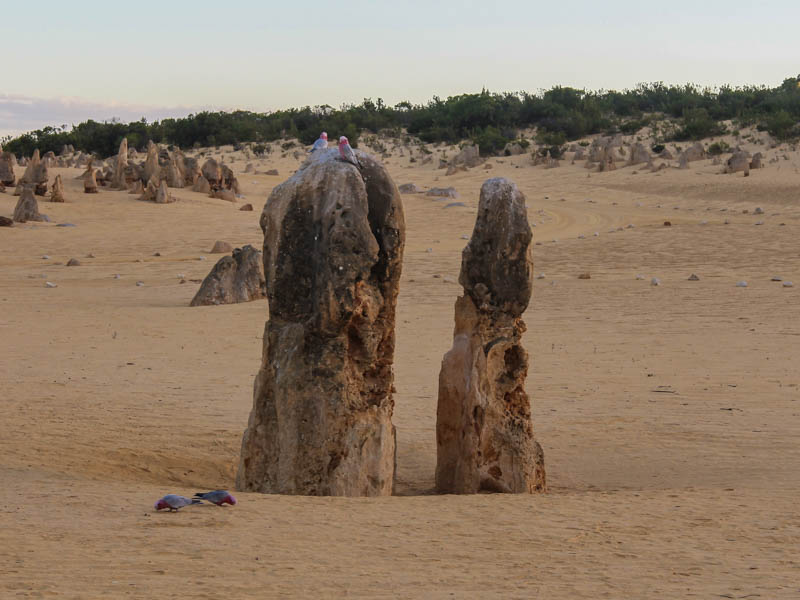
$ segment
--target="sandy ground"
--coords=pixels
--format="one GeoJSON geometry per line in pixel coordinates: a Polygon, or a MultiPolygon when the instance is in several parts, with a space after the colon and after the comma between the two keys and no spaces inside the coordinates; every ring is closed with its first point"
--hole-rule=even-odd
{"type": "MultiPolygon", "coordinates": [[[[397,318],[395,423],[398,431],[398,496],[384,499],[305,498],[240,494],[236,508],[193,507],[176,514],[154,513],[152,503],[163,494],[232,487],[239,447],[251,405],[267,302],[189,309],[197,283],[180,284],[180,277],[202,280],[219,256],[207,254],[215,240],[261,245],[258,217],[268,192],[299,164],[292,156],[254,160],[257,169],[278,168],[281,176],[246,175],[241,157],[233,164],[247,196],[235,205],[179,189],[175,205],[150,205],[120,191],[83,195],[78,169],[52,169],[65,177],[67,204],[39,203],[53,221],[0,230],[0,598],[151,598],[162,596],[208,598],[337,597],[462,598],[800,598],[800,373],[800,250],[800,158],[791,153],[748,177],[723,175],[707,161],[652,174],[630,168],[589,176],[579,164],[549,170],[530,166],[529,155],[491,160],[492,166],[450,176],[396,155],[386,161],[397,183],[457,187],[463,207],[418,195],[405,195],[407,243],[397,318]],[[544,448],[550,491],[542,496],[434,496],[436,382],[440,360],[451,344],[460,253],[474,222],[480,185],[488,176],[511,177],[526,194],[534,230],[536,281],[525,343],[532,357],[528,384],[537,436],[544,448]],[[794,289],[769,280],[776,275],[795,282],[794,289]],[[254,213],[236,210],[244,202],[253,202],[254,213]],[[82,266],[64,266],[74,256],[82,266]]],[[[11,215],[15,202],[10,190],[0,196],[0,214],[11,215]]]]}

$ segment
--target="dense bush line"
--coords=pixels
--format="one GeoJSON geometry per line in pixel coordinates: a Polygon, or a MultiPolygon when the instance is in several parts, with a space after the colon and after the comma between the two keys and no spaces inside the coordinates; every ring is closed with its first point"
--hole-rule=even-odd
{"type": "Polygon", "coordinates": [[[590,92],[567,87],[555,87],[539,94],[481,92],[450,97],[445,100],[435,97],[425,105],[413,105],[404,101],[390,108],[380,99],[334,109],[329,106],[283,110],[270,113],[256,113],[247,111],[207,112],[157,122],[101,123],[90,120],[66,130],[48,127],[3,142],[5,148],[18,154],[30,155],[34,149],[57,152],[66,144],[72,144],[76,149],[106,157],[115,153],[122,138],[127,136],[130,147],[143,149],[148,140],[176,145],[183,148],[252,142],[264,143],[292,136],[309,145],[324,129],[332,136],[347,135],[355,145],[362,130],[400,135],[403,129],[426,142],[459,142],[468,138],[478,143],[483,154],[494,154],[517,137],[520,128],[538,127],[541,145],[552,145],[596,133],[634,133],[646,125],[668,125],[658,129],[660,140],[694,140],[724,133],[722,121],[732,120],[739,126],[756,125],[780,140],[800,137],[800,81],[799,77],[786,79],[780,87],[751,86],[710,89],[693,85],[669,86],[660,83],[642,84],[631,90],[590,92]]]}

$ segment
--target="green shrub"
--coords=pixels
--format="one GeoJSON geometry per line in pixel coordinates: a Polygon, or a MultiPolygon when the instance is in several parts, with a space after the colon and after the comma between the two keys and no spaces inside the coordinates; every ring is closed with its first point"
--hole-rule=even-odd
{"type": "Polygon", "coordinates": [[[714,156],[718,156],[725,153],[730,152],[730,145],[723,141],[719,141],[711,144],[708,148],[708,154],[714,156]]]}
{"type": "Polygon", "coordinates": [[[666,145],[662,144],[655,144],[651,146],[652,153],[659,154],[664,151],[666,145]]]}

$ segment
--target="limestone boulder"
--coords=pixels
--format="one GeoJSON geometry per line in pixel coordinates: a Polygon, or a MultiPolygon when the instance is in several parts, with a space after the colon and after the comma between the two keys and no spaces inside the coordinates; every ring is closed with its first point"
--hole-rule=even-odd
{"type": "Polygon", "coordinates": [[[20,181],[21,183],[33,186],[34,194],[44,196],[47,191],[49,175],[47,165],[41,160],[39,150],[35,149],[31,159],[27,164],[26,169],[20,181]]]}
{"type": "Polygon", "coordinates": [[[690,162],[707,159],[707,154],[702,144],[697,142],[684,151],[682,154],[685,155],[687,162],[690,162]]]}
{"type": "Polygon", "coordinates": [[[273,190],[259,219],[264,233],[264,262],[270,318],[266,325],[261,369],[256,377],[253,408],[243,440],[237,480],[238,489],[270,493],[351,496],[389,496],[393,491],[395,456],[393,373],[395,311],[405,237],[405,226],[400,194],[385,168],[371,156],[356,150],[361,169],[338,159],[337,149],[315,152],[293,176],[273,190]]]}
{"type": "Polygon", "coordinates": [[[479,146],[475,144],[466,144],[460,151],[451,161],[451,166],[463,166],[470,168],[480,165],[484,162],[479,153],[479,146]]]}
{"type": "Polygon", "coordinates": [[[191,302],[190,306],[202,306],[248,302],[266,297],[266,289],[261,252],[249,245],[240,248],[234,249],[231,256],[226,256],[220,259],[202,283],[200,288],[191,302]]]}
{"type": "Polygon", "coordinates": [[[761,152],[756,152],[752,157],[750,164],[750,169],[758,169],[763,168],[763,156],[761,152]]]}
{"type": "Polygon", "coordinates": [[[212,190],[221,187],[222,179],[222,170],[220,164],[213,158],[208,158],[201,168],[201,174],[208,182],[212,190]]]}
{"type": "Polygon", "coordinates": [[[16,182],[16,178],[14,170],[14,164],[11,159],[15,156],[10,152],[4,151],[0,156],[0,183],[6,186],[13,186],[16,182]]]}
{"type": "Polygon", "coordinates": [[[155,203],[160,204],[174,203],[177,200],[170,194],[168,188],[166,180],[162,180],[159,185],[157,189],[155,199],[155,203]]]}
{"type": "Polygon", "coordinates": [[[471,238],[463,252],[459,282],[465,291],[455,304],[455,326],[453,346],[443,359],[440,373],[436,431],[437,447],[436,485],[438,492],[465,494],[483,492],[532,493],[546,490],[546,479],[542,449],[534,437],[530,401],[525,389],[529,358],[520,341],[526,327],[521,317],[530,300],[533,280],[532,237],[523,195],[511,181],[501,178],[485,181],[481,190],[477,219],[471,238]]]}
{"type": "Polygon", "coordinates": [[[158,147],[151,141],[149,141],[147,149],[147,153],[143,170],[143,175],[142,180],[148,182],[154,177],[160,180],[161,176],[161,167],[158,158],[158,147]]]}
{"type": "Polygon", "coordinates": [[[63,184],[61,174],[57,174],[55,178],[51,190],[50,197],[50,201],[53,202],[61,203],[65,202],[63,184]]]}
{"type": "Polygon", "coordinates": [[[20,223],[24,223],[30,221],[41,221],[45,220],[38,210],[38,203],[34,195],[33,186],[29,185],[22,185],[20,197],[15,207],[13,215],[13,221],[20,223]]]}
{"type": "Polygon", "coordinates": [[[125,172],[128,165],[128,147],[127,138],[123,138],[120,144],[118,154],[115,160],[114,168],[111,180],[111,188],[123,190],[127,189],[126,173],[125,172]]]}
{"type": "Polygon", "coordinates": [[[84,193],[97,193],[98,184],[96,178],[95,170],[93,167],[92,162],[90,159],[88,163],[87,169],[82,176],[84,185],[84,193]]]}
{"type": "Polygon", "coordinates": [[[744,172],[746,176],[749,175],[751,159],[749,153],[741,151],[736,151],[725,163],[725,173],[731,174],[738,172],[744,172]]]}
{"type": "Polygon", "coordinates": [[[632,146],[627,165],[631,166],[643,163],[647,163],[651,162],[651,158],[650,154],[643,144],[637,142],[632,146]]]}
{"type": "Polygon", "coordinates": [[[200,175],[193,185],[192,191],[196,192],[205,193],[210,193],[211,189],[210,185],[207,179],[202,175],[200,175]]]}

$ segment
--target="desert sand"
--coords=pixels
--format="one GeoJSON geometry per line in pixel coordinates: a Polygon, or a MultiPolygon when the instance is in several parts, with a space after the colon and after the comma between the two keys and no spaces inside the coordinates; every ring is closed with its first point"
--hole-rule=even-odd
{"type": "MultiPolygon", "coordinates": [[[[80,169],[50,169],[64,179],[65,204],[38,203],[52,221],[0,229],[0,598],[308,597],[411,598],[800,598],[800,372],[800,254],[800,155],[761,146],[767,168],[726,176],[709,159],[654,173],[633,166],[591,175],[580,164],[533,168],[530,155],[506,157],[452,176],[394,153],[385,161],[396,183],[457,188],[464,206],[422,195],[404,195],[407,241],[397,314],[395,422],[398,438],[396,496],[377,499],[314,498],[238,493],[237,507],[196,506],[174,514],[154,513],[153,502],[164,494],[232,488],[261,350],[268,301],[190,308],[188,304],[219,255],[208,254],[216,239],[261,247],[260,211],[270,191],[300,164],[291,154],[249,160],[227,149],[226,161],[238,175],[244,198],[233,204],[184,189],[170,190],[178,202],[158,206],[117,190],[84,195],[80,169]],[[460,254],[474,223],[480,185],[493,175],[511,178],[526,195],[533,231],[536,280],[524,340],[532,364],[527,381],[537,439],[544,448],[549,490],[545,495],[434,495],[437,378],[443,355],[451,346],[460,254]],[[247,161],[281,175],[244,174],[247,161]],[[770,280],[774,275],[796,284],[790,288],[770,280]],[[237,210],[245,201],[254,204],[253,213],[237,210]]],[[[0,214],[11,216],[16,200],[10,190],[0,196],[0,214]]]]}

